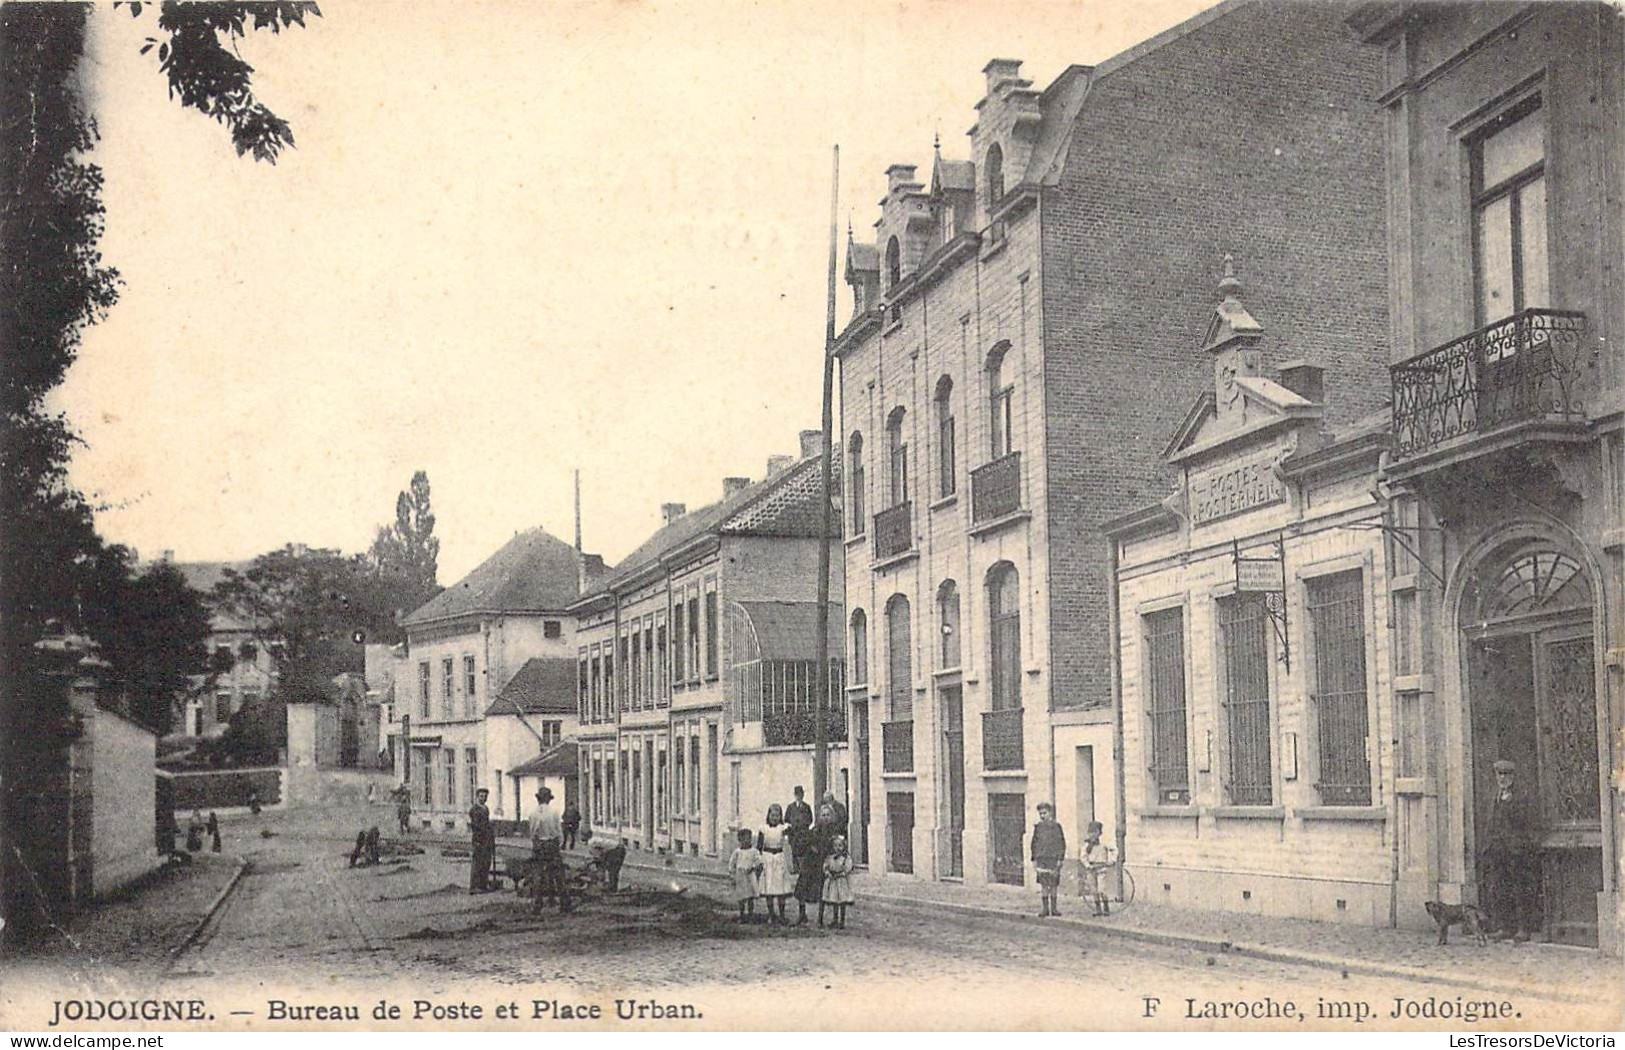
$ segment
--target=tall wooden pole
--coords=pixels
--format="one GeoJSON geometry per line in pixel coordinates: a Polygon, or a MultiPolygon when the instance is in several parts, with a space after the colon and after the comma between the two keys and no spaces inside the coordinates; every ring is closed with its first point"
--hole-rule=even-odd
{"type": "Polygon", "coordinates": [[[831,691],[828,636],[830,587],[830,541],[832,529],[832,491],[834,346],[836,330],[837,253],[837,226],[839,149],[837,144],[833,151],[827,287],[827,303],[823,369],[822,408],[822,430],[823,434],[821,524],[819,532],[819,561],[816,618],[816,695],[814,705],[815,766],[814,777],[815,807],[820,805],[828,786],[828,725],[826,713],[831,691]]]}

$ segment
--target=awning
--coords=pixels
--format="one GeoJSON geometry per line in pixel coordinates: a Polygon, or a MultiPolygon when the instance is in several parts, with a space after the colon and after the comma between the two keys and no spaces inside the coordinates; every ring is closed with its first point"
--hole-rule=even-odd
{"type": "Polygon", "coordinates": [[[578,745],[573,741],[567,741],[556,745],[534,758],[509,771],[508,775],[517,779],[525,777],[574,777],[579,771],[579,754],[578,745]]]}

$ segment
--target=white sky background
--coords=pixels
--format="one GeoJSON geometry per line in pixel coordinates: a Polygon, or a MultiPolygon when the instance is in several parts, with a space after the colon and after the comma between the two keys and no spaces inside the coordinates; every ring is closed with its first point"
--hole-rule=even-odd
{"type": "MultiPolygon", "coordinates": [[[[726,474],[761,477],[769,454],[796,452],[798,431],[819,426],[831,144],[841,144],[840,223],[870,238],[889,163],[916,163],[928,182],[933,131],[941,129],[945,157],[965,157],[988,58],[1015,57],[1040,89],[1070,63],[1094,64],[1211,5],[1207,2],[853,3],[327,3],[305,30],[257,34],[242,45],[262,99],[293,125],[298,146],[273,167],[235,156],[226,129],[168,99],[155,54],[137,54],[156,17],[105,7],[94,14],[85,71],[103,138],[91,157],[106,173],[104,255],[126,281],[111,318],[88,332],[79,360],[56,399],[90,445],[75,458],[74,481],[107,507],[97,515],[103,535],[152,557],[169,548],[182,560],[245,559],[291,541],[363,551],[416,468],[428,470],[441,540],[440,582],[453,583],[517,531],[540,524],[567,541],[573,534],[571,469],[582,468],[585,547],[616,561],[656,529],[660,502],[712,503],[726,474]]],[[[852,306],[843,283],[837,317],[844,326],[852,306]]]]}

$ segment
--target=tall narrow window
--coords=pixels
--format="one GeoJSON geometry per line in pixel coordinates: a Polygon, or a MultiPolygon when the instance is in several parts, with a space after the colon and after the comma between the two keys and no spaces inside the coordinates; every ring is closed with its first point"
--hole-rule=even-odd
{"type": "Polygon", "coordinates": [[[990,355],[987,370],[990,415],[991,455],[993,459],[1001,458],[1014,450],[1013,382],[1009,381],[1005,367],[1008,348],[1007,343],[999,347],[990,355]]]}
{"type": "Polygon", "coordinates": [[[466,798],[470,805],[474,803],[479,785],[479,773],[478,752],[476,748],[466,748],[464,756],[464,780],[466,787],[466,798]]]}
{"type": "Polygon", "coordinates": [[[1189,803],[1183,610],[1174,608],[1149,614],[1143,618],[1143,635],[1145,642],[1145,702],[1150,738],[1150,769],[1158,803],[1179,805],[1189,803]]]}
{"type": "Polygon", "coordinates": [[[937,464],[938,468],[938,492],[941,499],[955,494],[956,489],[956,438],[952,399],[953,383],[949,377],[944,376],[938,381],[935,397],[936,424],[938,444],[937,464]]]}
{"type": "Polygon", "coordinates": [[[429,661],[421,661],[418,666],[419,680],[419,718],[426,720],[430,717],[430,707],[431,675],[429,661]]]}
{"type": "Polygon", "coordinates": [[[1270,805],[1273,799],[1267,626],[1267,616],[1262,599],[1255,594],[1240,594],[1222,598],[1217,605],[1228,761],[1227,786],[1231,803],[1238,805],[1270,805]]]}
{"type": "Polygon", "coordinates": [[[643,658],[643,689],[647,704],[654,705],[657,699],[656,692],[654,631],[651,625],[646,624],[643,634],[644,647],[643,658]]]}
{"type": "Polygon", "coordinates": [[[597,646],[593,646],[591,656],[591,687],[590,712],[593,722],[602,721],[602,700],[603,692],[602,679],[603,675],[602,660],[597,646]]]}
{"type": "Polygon", "coordinates": [[[455,681],[452,658],[448,657],[442,659],[442,717],[448,719],[455,717],[454,696],[455,681]]]}
{"type": "Polygon", "coordinates": [[[689,597],[687,605],[688,613],[688,651],[689,677],[691,681],[698,681],[702,673],[700,649],[700,639],[701,619],[699,599],[697,595],[689,597]]]}
{"type": "Polygon", "coordinates": [[[1362,574],[1356,570],[1307,581],[1307,607],[1314,648],[1314,705],[1319,773],[1317,786],[1322,802],[1328,805],[1369,805],[1371,801],[1371,772],[1367,749],[1368,719],[1362,574]]]}
{"type": "Polygon", "coordinates": [[[865,484],[863,457],[863,443],[861,434],[855,432],[850,439],[848,455],[849,459],[851,523],[850,529],[853,536],[860,536],[865,533],[866,519],[864,502],[865,484]]]}
{"type": "Polygon", "coordinates": [[[463,666],[466,712],[471,717],[476,714],[477,688],[476,658],[471,655],[465,655],[463,659],[463,666]]]}
{"type": "Polygon", "coordinates": [[[942,583],[938,591],[939,632],[941,637],[940,664],[941,668],[955,668],[961,665],[960,601],[956,584],[951,580],[942,583]]]}
{"type": "Polygon", "coordinates": [[[442,777],[443,791],[443,803],[447,806],[456,806],[456,785],[455,772],[456,752],[454,748],[446,748],[441,751],[443,762],[443,773],[442,777]]]}
{"type": "Polygon", "coordinates": [[[989,148],[984,165],[986,175],[987,205],[990,214],[1005,195],[1002,148],[996,143],[989,148]]]}
{"type": "Polygon", "coordinates": [[[602,715],[606,721],[613,721],[616,711],[616,701],[615,658],[610,645],[606,642],[606,650],[603,655],[604,673],[604,703],[602,715]]]}
{"type": "Polygon", "coordinates": [[[913,695],[910,604],[906,596],[899,594],[891,598],[885,609],[888,670],[887,693],[889,700],[890,720],[894,722],[911,721],[913,695]]]}
{"type": "Polygon", "coordinates": [[[629,651],[629,662],[627,666],[628,686],[632,710],[639,710],[643,706],[642,673],[642,645],[641,630],[633,629],[630,635],[629,651]]]}
{"type": "Polygon", "coordinates": [[[850,685],[865,685],[868,680],[868,647],[866,614],[860,609],[854,611],[851,618],[850,629],[852,652],[850,664],[852,671],[850,685]]]}
{"type": "Polygon", "coordinates": [[[987,583],[990,637],[990,710],[1007,710],[1021,707],[1021,667],[1019,577],[1015,567],[1006,562],[996,566],[990,571],[987,583]]]}
{"type": "Polygon", "coordinates": [[[662,623],[656,627],[655,658],[655,687],[658,698],[663,704],[670,694],[669,687],[669,681],[666,671],[668,644],[667,627],[662,623]]]}
{"type": "Polygon", "coordinates": [[[706,658],[706,673],[708,678],[715,679],[719,676],[719,635],[718,612],[718,594],[713,588],[705,593],[705,615],[706,619],[705,634],[706,658]]]}
{"type": "Polygon", "coordinates": [[[897,506],[908,501],[908,461],[904,409],[900,407],[893,410],[888,421],[887,432],[890,506],[897,506]]]}
{"type": "Polygon", "coordinates": [[[1470,146],[1474,247],[1476,324],[1491,323],[1527,308],[1551,305],[1547,251],[1546,191],[1544,181],[1544,128],[1538,96],[1519,105],[1478,134],[1470,146]]]}
{"type": "Polygon", "coordinates": [[[578,719],[582,722],[587,722],[589,718],[590,678],[589,663],[586,649],[582,648],[578,650],[578,719]]]}
{"type": "Polygon", "coordinates": [[[894,236],[890,238],[886,247],[885,258],[888,291],[900,282],[900,248],[898,239],[894,236]]]}

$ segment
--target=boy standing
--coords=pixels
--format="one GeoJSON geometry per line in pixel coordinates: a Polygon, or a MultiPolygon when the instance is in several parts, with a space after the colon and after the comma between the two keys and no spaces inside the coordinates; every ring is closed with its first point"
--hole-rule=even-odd
{"type": "Polygon", "coordinates": [[[1037,808],[1039,820],[1032,831],[1030,853],[1041,891],[1042,905],[1041,917],[1060,916],[1057,899],[1061,865],[1065,858],[1067,848],[1063,829],[1055,819],[1053,804],[1041,802],[1037,808]]]}

